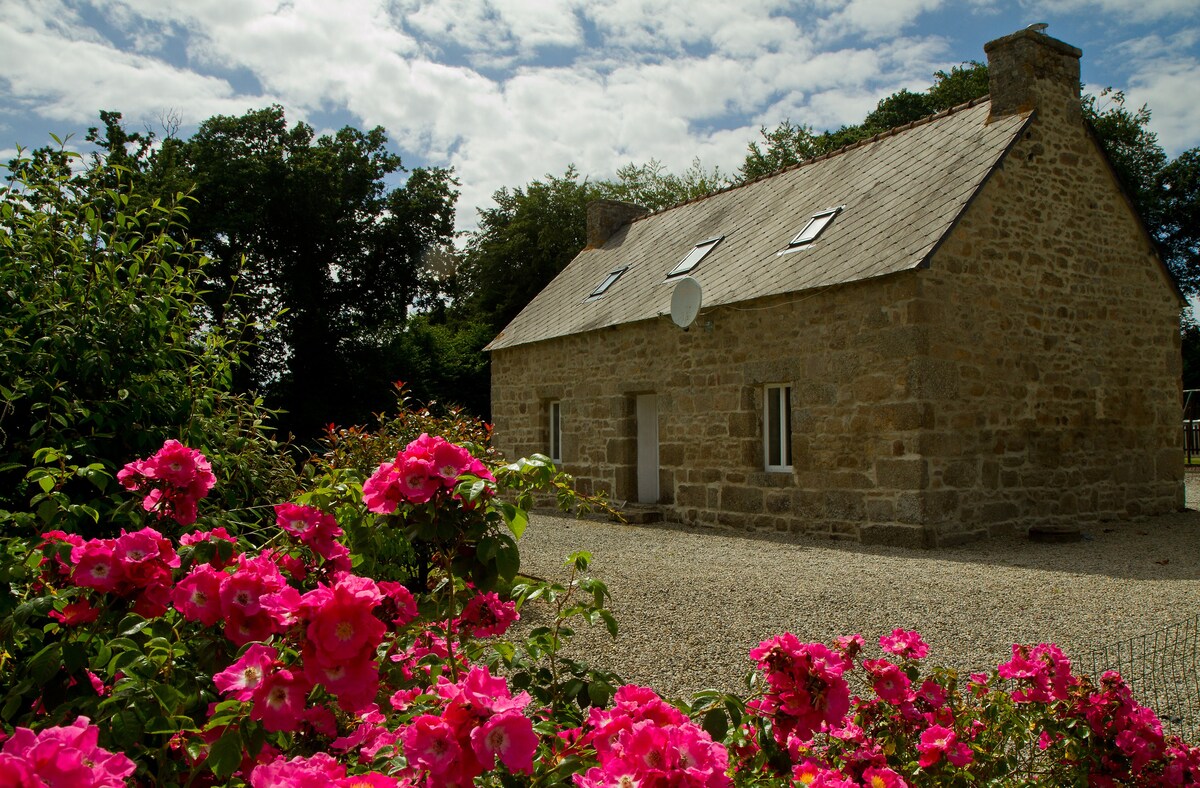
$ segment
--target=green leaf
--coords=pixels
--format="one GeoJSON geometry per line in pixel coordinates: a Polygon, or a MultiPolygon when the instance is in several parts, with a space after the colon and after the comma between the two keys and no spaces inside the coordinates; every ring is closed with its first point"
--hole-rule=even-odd
{"type": "Polygon", "coordinates": [[[78,672],[88,665],[88,654],[86,645],[76,642],[64,644],[62,648],[63,665],[68,673],[74,673],[78,672]]]}
{"type": "Polygon", "coordinates": [[[133,615],[129,615],[124,618],[121,623],[119,629],[119,635],[126,637],[138,633],[148,625],[150,621],[139,616],[133,615]]]}
{"type": "Polygon", "coordinates": [[[705,715],[702,722],[703,729],[711,735],[714,741],[722,741],[725,737],[728,731],[728,719],[723,709],[719,708],[713,708],[705,715]]]}
{"type": "Polygon", "coordinates": [[[165,711],[169,713],[173,713],[179,705],[182,698],[181,693],[173,687],[169,685],[160,683],[154,685],[151,690],[165,711]]]}
{"type": "Polygon", "coordinates": [[[62,666],[62,653],[61,644],[55,642],[44,647],[31,658],[29,665],[29,674],[36,683],[44,685],[60,671],[62,666]]]}
{"type": "Polygon", "coordinates": [[[506,502],[501,504],[501,512],[510,530],[516,539],[520,539],[527,527],[529,522],[527,512],[523,509],[506,502]]]}
{"type": "Polygon", "coordinates": [[[564,564],[568,566],[573,565],[578,572],[586,572],[592,560],[592,554],[587,551],[577,551],[569,556],[564,564]]]}
{"type": "Polygon", "coordinates": [[[21,626],[25,624],[31,616],[45,616],[54,605],[54,598],[49,596],[37,598],[21,604],[17,606],[12,615],[13,620],[16,625],[21,626]]]}
{"type": "Polygon", "coordinates": [[[520,558],[519,551],[515,543],[506,536],[502,536],[496,558],[499,575],[509,582],[515,577],[520,567],[520,558]]]}
{"type": "Polygon", "coordinates": [[[178,729],[174,722],[161,715],[156,715],[148,720],[144,727],[145,732],[149,734],[169,735],[175,733],[178,729]]]}
{"type": "Polygon", "coordinates": [[[227,778],[240,766],[243,755],[243,749],[241,737],[237,728],[229,728],[210,748],[206,762],[208,766],[218,778],[227,778]]]}
{"type": "Polygon", "coordinates": [[[141,719],[133,709],[123,709],[118,711],[109,718],[109,726],[114,740],[120,749],[130,749],[136,746],[144,736],[144,729],[141,719]]]}
{"type": "Polygon", "coordinates": [[[613,687],[606,682],[597,678],[593,678],[588,685],[588,694],[590,703],[593,707],[602,708],[608,704],[614,693],[613,687]]]}
{"type": "Polygon", "coordinates": [[[611,637],[615,639],[618,633],[618,625],[616,620],[612,613],[606,609],[596,611],[605,624],[607,630],[611,637]]]}

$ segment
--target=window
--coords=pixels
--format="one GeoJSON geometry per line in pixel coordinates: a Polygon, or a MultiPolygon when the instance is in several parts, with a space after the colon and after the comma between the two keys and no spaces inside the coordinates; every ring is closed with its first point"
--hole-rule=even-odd
{"type": "Polygon", "coordinates": [[[562,463],[561,426],[561,402],[556,400],[548,403],[549,421],[549,453],[550,459],[556,463],[562,463]]]}
{"type": "Polygon", "coordinates": [[[672,277],[683,275],[694,269],[701,261],[723,238],[722,236],[703,241],[697,244],[688,253],[667,275],[668,279],[672,277]]]}
{"type": "Polygon", "coordinates": [[[764,392],[764,442],[765,470],[770,471],[790,471],[792,466],[792,447],[790,423],[791,404],[790,385],[767,385],[764,392]]]}
{"type": "Polygon", "coordinates": [[[805,226],[789,243],[789,248],[794,248],[808,244],[815,240],[840,212],[844,206],[820,212],[813,215],[805,226]]]}
{"type": "Polygon", "coordinates": [[[613,270],[609,272],[596,288],[588,295],[585,301],[589,301],[599,299],[620,277],[624,272],[628,270],[628,266],[624,266],[613,270]]]}

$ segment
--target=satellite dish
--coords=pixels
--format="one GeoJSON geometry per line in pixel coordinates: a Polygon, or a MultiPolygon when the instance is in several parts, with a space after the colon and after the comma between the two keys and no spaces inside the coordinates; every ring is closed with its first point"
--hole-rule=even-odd
{"type": "Polygon", "coordinates": [[[700,283],[692,277],[684,277],[674,287],[671,299],[671,317],[674,323],[685,330],[694,322],[700,309],[702,301],[702,289],[700,283]]]}

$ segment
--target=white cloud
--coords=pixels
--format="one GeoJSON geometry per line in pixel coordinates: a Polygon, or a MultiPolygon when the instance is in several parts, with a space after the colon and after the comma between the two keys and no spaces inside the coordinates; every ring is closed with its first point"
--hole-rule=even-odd
{"type": "Polygon", "coordinates": [[[1065,14],[1081,12],[1106,14],[1119,18],[1143,21],[1200,16],[1200,5],[1193,0],[1040,0],[1036,5],[1047,12],[1058,14],[1065,14]]]}
{"type": "Polygon", "coordinates": [[[836,11],[820,21],[819,27],[823,35],[833,39],[855,34],[861,34],[871,40],[878,40],[899,34],[914,23],[924,13],[935,9],[942,5],[942,0],[851,0],[832,4],[836,11]]]}
{"type": "Polygon", "coordinates": [[[225,80],[167,66],[158,60],[140,55],[122,52],[103,43],[58,37],[49,32],[24,30],[0,23],[0,49],[7,59],[3,77],[9,83],[8,93],[19,105],[36,106],[38,114],[52,121],[75,122],[94,117],[98,109],[119,108],[131,117],[151,116],[173,107],[183,113],[185,121],[192,122],[242,104],[234,100],[232,88],[225,80]]]}
{"type": "Polygon", "coordinates": [[[544,47],[573,47],[582,44],[583,32],[573,3],[547,2],[536,0],[404,0],[399,6],[399,18],[404,25],[441,44],[463,48],[489,64],[500,52],[513,52],[528,57],[544,47]]]}
{"type": "MultiPolygon", "coordinates": [[[[52,121],[93,122],[97,108],[119,108],[132,118],[174,107],[190,122],[279,102],[293,121],[334,116],[361,127],[383,125],[406,160],[453,165],[461,181],[460,225],[474,224],[475,210],[499,187],[520,185],[576,163],[581,172],[604,178],[623,164],[656,158],[677,172],[700,156],[704,165],[735,171],[760,125],[773,126],[785,118],[822,129],[858,122],[882,97],[901,88],[925,89],[934,71],[957,62],[945,37],[918,33],[922,16],[948,4],[939,0],[598,0],[90,0],[116,32],[112,38],[84,23],[79,2],[2,0],[14,8],[0,19],[0,85],[8,82],[7,100],[52,121]],[[238,94],[230,80],[250,75],[262,93],[238,94]]],[[[1187,99],[1197,76],[1195,54],[1177,50],[1168,58],[1154,42],[1144,40],[1140,51],[1131,41],[1124,56],[1133,66],[1129,97],[1150,103],[1162,139],[1200,125],[1187,99]]],[[[972,0],[971,12],[1011,7],[996,0],[972,0]]],[[[1096,0],[1100,7],[1118,6],[1121,0],[1096,0]]],[[[1157,8],[1171,0],[1146,0],[1157,8]]]]}
{"type": "Polygon", "coordinates": [[[1159,63],[1150,71],[1136,73],[1126,93],[1130,104],[1135,107],[1145,104],[1151,108],[1152,112],[1149,128],[1157,134],[1160,143],[1169,154],[1174,156],[1186,149],[1200,146],[1200,107],[1195,99],[1196,87],[1200,82],[1200,62],[1193,60],[1159,63]]]}
{"type": "Polygon", "coordinates": [[[1129,60],[1130,77],[1125,89],[1128,107],[1135,108],[1145,105],[1151,109],[1150,129],[1156,133],[1165,150],[1172,156],[1186,149],[1200,145],[1200,106],[1197,102],[1197,87],[1200,83],[1200,60],[1195,53],[1196,44],[1200,41],[1200,28],[1190,27],[1177,30],[1167,36],[1152,35],[1121,42],[1115,52],[1129,60]]]}

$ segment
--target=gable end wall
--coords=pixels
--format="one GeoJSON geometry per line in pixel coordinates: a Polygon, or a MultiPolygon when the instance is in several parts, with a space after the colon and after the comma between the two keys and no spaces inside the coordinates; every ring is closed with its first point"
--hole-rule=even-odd
{"type": "Polygon", "coordinates": [[[1183,507],[1179,302],[1149,241],[1092,137],[1077,119],[1049,114],[1035,118],[921,275],[922,301],[931,332],[930,364],[943,369],[958,395],[935,404],[935,428],[922,439],[921,451],[930,463],[930,489],[954,500],[955,520],[976,522],[993,533],[1020,531],[1030,526],[1088,527],[1096,522],[1169,512],[1183,507]]]}

